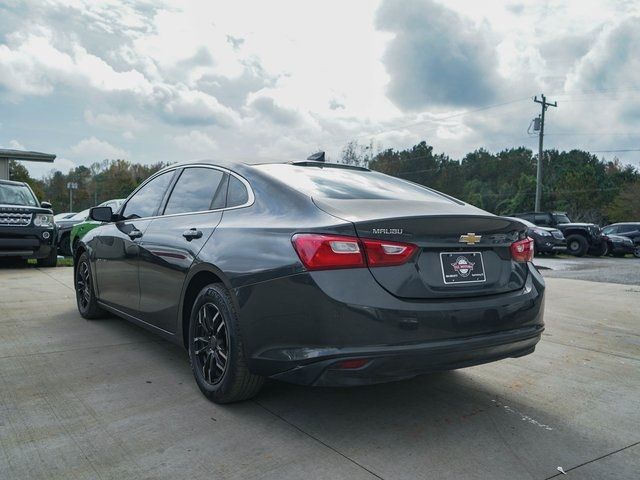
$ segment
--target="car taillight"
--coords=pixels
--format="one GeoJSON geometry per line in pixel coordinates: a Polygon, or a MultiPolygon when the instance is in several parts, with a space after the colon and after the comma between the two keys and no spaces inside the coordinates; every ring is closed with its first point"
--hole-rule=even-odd
{"type": "Polygon", "coordinates": [[[345,236],[314,234],[297,234],[292,237],[292,242],[295,249],[302,262],[308,270],[315,270],[366,267],[365,260],[360,248],[360,244],[357,238],[345,236]]]}
{"type": "Polygon", "coordinates": [[[514,242],[510,247],[512,259],[517,262],[528,262],[533,261],[534,255],[534,240],[530,237],[514,242]]]}
{"type": "Polygon", "coordinates": [[[334,235],[316,234],[297,234],[292,237],[293,245],[304,266],[309,270],[337,269],[344,268],[375,267],[394,266],[406,263],[418,248],[412,244],[369,239],[361,240],[355,237],[334,235]]]}
{"type": "Polygon", "coordinates": [[[361,241],[365,244],[365,249],[368,265],[372,267],[392,266],[404,264],[414,253],[417,249],[416,245],[405,243],[393,242],[369,239],[365,239],[361,241]]]}

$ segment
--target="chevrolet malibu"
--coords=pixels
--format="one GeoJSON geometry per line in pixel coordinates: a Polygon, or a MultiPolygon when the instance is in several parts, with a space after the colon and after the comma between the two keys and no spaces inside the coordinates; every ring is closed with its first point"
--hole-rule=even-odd
{"type": "Polygon", "coordinates": [[[270,163],[216,163],[205,161],[169,166],[146,180],[114,213],[110,207],[93,207],[89,217],[102,224],[83,237],[73,255],[78,312],[89,320],[113,313],[185,347],[197,384],[206,397],[218,403],[239,401],[257,394],[266,377],[304,385],[351,386],[400,380],[431,372],[475,365],[532,353],[543,332],[544,281],[532,264],[533,242],[526,234],[526,227],[517,220],[498,217],[437,191],[363,168],[313,161],[270,163]]]}

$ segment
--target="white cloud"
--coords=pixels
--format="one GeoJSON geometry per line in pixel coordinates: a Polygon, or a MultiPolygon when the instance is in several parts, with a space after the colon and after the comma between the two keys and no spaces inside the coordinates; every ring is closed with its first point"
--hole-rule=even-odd
{"type": "Polygon", "coordinates": [[[238,121],[239,117],[233,110],[220,104],[217,99],[213,96],[200,91],[181,89],[174,94],[174,98],[165,103],[164,108],[165,118],[171,123],[175,123],[189,125],[199,124],[214,125],[225,127],[229,127],[238,121]]]}
{"type": "Polygon", "coordinates": [[[14,139],[13,139],[9,141],[9,148],[19,150],[23,150],[26,148],[21,143],[14,139]]]}
{"type": "Polygon", "coordinates": [[[110,130],[124,131],[124,133],[130,133],[144,129],[145,125],[140,122],[131,114],[119,114],[101,113],[95,114],[90,110],[85,110],[84,115],[84,120],[90,125],[110,130]]]}
{"type": "MultiPolygon", "coordinates": [[[[535,147],[524,132],[538,107],[529,101],[444,120],[472,104],[480,106],[544,92],[561,104],[549,114],[549,130],[636,131],[640,93],[614,99],[605,96],[575,97],[576,93],[604,88],[615,90],[635,88],[639,80],[637,27],[640,2],[613,2],[606,0],[521,0],[515,2],[475,2],[468,0],[413,0],[391,10],[392,1],[349,2],[333,0],[318,3],[283,0],[275,7],[269,2],[245,0],[225,3],[198,1],[51,0],[37,3],[15,2],[10,9],[0,4],[0,107],[3,117],[3,139],[15,138],[44,151],[59,152],[78,163],[125,156],[146,162],[180,160],[185,153],[201,155],[215,149],[229,157],[297,158],[323,147],[335,159],[345,143],[355,138],[366,144],[372,138],[384,147],[404,147],[425,139],[437,149],[458,156],[477,147],[502,148],[522,144],[535,147]],[[429,68],[428,62],[444,61],[444,68],[429,68]]],[[[628,137],[548,137],[548,146],[607,148],[638,145],[640,133],[628,137]]]]}
{"type": "Polygon", "coordinates": [[[180,135],[173,137],[173,142],[180,150],[188,153],[203,154],[211,154],[215,152],[219,149],[217,142],[210,136],[204,132],[196,130],[192,130],[186,134],[180,135]]]}
{"type": "Polygon", "coordinates": [[[69,151],[71,156],[78,159],[83,164],[90,164],[97,161],[101,161],[105,159],[129,159],[130,155],[128,152],[113,145],[105,141],[97,139],[96,137],[90,137],[82,140],[75,145],[71,147],[69,151]]]}

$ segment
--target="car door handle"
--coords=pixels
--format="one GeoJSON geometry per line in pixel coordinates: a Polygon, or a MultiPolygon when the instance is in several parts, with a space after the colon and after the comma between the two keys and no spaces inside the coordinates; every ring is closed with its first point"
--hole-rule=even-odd
{"type": "Polygon", "coordinates": [[[133,229],[132,231],[128,233],[128,235],[132,240],[137,239],[142,237],[143,235],[142,231],[141,231],[137,229],[133,229]]]}
{"type": "Polygon", "coordinates": [[[190,240],[201,238],[203,234],[202,235],[202,231],[194,228],[193,228],[183,232],[183,237],[188,241],[192,241],[190,240]]]}

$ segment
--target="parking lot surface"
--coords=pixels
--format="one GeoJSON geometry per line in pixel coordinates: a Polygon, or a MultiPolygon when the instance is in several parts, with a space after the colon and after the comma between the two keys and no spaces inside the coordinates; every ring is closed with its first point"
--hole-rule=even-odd
{"type": "Polygon", "coordinates": [[[535,265],[547,269],[543,274],[547,277],[568,278],[611,283],[640,285],[640,258],[629,256],[623,258],[605,257],[583,257],[579,258],[566,255],[560,256],[537,256],[534,261],[535,265]]]}
{"type": "Polygon", "coordinates": [[[204,479],[373,479],[546,479],[556,476],[572,479],[636,479],[640,468],[640,338],[638,334],[640,291],[638,287],[548,277],[546,313],[547,330],[534,355],[385,385],[348,389],[307,388],[272,382],[252,401],[226,406],[211,404],[200,393],[193,380],[184,351],[118,318],[87,322],[76,313],[71,267],[0,270],[0,479],[94,479],[177,478],[204,479]]]}

